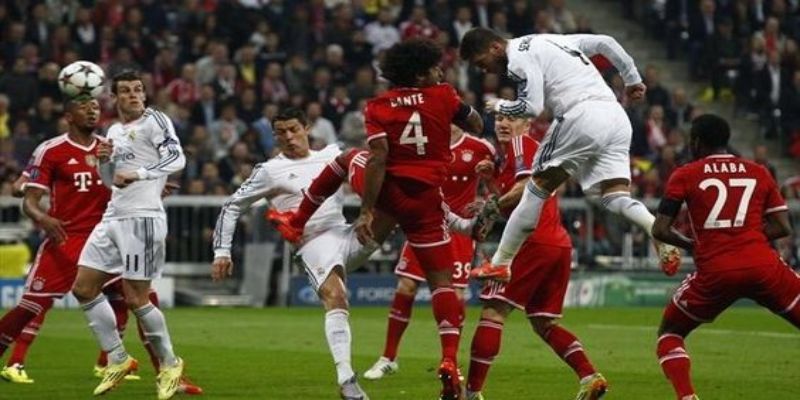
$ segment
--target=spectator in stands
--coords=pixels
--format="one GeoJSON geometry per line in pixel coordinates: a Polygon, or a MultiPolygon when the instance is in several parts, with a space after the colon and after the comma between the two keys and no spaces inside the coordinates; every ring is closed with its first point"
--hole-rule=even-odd
{"type": "Polygon", "coordinates": [[[9,108],[10,114],[15,116],[20,113],[26,113],[35,104],[38,93],[38,83],[34,77],[27,72],[27,68],[25,60],[21,58],[16,58],[11,71],[4,74],[0,79],[0,93],[13,94],[13,102],[10,103],[9,108]]]}
{"type": "Polygon", "coordinates": [[[288,63],[284,69],[284,81],[289,92],[290,93],[305,93],[311,85],[313,74],[311,69],[306,59],[302,56],[295,54],[290,57],[288,63]]]}
{"type": "Polygon", "coordinates": [[[664,88],[660,80],[660,70],[654,65],[647,65],[645,72],[644,83],[646,84],[647,88],[646,96],[648,105],[658,105],[665,108],[669,106],[670,96],[668,90],[664,88]]]}
{"type": "Polygon", "coordinates": [[[556,33],[552,16],[547,10],[542,9],[536,12],[534,20],[533,33],[540,34],[556,33]]]}
{"type": "Polygon", "coordinates": [[[248,126],[261,117],[261,113],[262,111],[259,105],[255,89],[251,87],[247,87],[241,90],[241,94],[239,100],[237,103],[237,114],[248,126]]]}
{"type": "Polygon", "coordinates": [[[652,105],[647,113],[646,126],[647,141],[649,148],[649,154],[658,154],[661,148],[666,144],[667,140],[668,127],[666,126],[664,118],[664,110],[662,106],[658,105],[652,105]]]}
{"type": "Polygon", "coordinates": [[[349,96],[346,86],[342,85],[338,85],[334,87],[333,94],[323,108],[323,115],[326,119],[330,120],[337,132],[341,127],[341,122],[344,115],[352,109],[353,103],[352,99],[349,96]]]}
{"type": "Polygon", "coordinates": [[[251,44],[245,44],[237,53],[235,60],[238,71],[237,72],[243,86],[248,87],[256,87],[260,79],[260,66],[256,59],[257,53],[257,48],[251,44]]]}
{"type": "Polygon", "coordinates": [[[55,101],[60,103],[62,96],[58,84],[58,75],[60,71],[60,67],[55,62],[47,62],[39,69],[38,80],[38,89],[37,94],[38,96],[49,97],[55,101]]]}
{"type": "Polygon", "coordinates": [[[196,102],[200,97],[200,93],[201,91],[197,81],[197,71],[194,64],[189,63],[184,65],[181,70],[181,76],[175,79],[168,84],[166,88],[169,94],[171,100],[177,104],[187,106],[196,102]]]}
{"type": "Polygon", "coordinates": [[[306,114],[311,127],[309,135],[311,140],[311,148],[317,150],[321,149],[330,144],[335,144],[338,140],[335,128],[331,121],[322,116],[322,108],[319,102],[311,101],[306,108],[306,114]]]}
{"type": "Polygon", "coordinates": [[[704,64],[709,65],[711,69],[710,73],[713,93],[713,98],[718,100],[722,87],[733,88],[736,84],[731,81],[731,77],[738,76],[741,59],[741,54],[740,41],[733,36],[733,25],[730,19],[726,18],[721,20],[717,25],[717,32],[710,38],[706,44],[704,53],[706,56],[704,64]]]}
{"type": "Polygon", "coordinates": [[[666,114],[666,119],[670,127],[684,128],[690,121],[690,117],[692,113],[693,106],[689,101],[686,91],[683,87],[678,87],[673,90],[672,97],[669,108],[665,110],[666,114]]]}
{"type": "Polygon", "coordinates": [[[221,106],[220,118],[213,122],[209,128],[209,132],[212,144],[212,147],[215,151],[215,159],[219,159],[227,154],[229,148],[235,144],[240,138],[247,128],[246,124],[237,117],[235,103],[231,102],[227,102],[221,106]]]}
{"type": "Polygon", "coordinates": [[[315,101],[323,104],[327,102],[328,98],[331,94],[332,88],[332,76],[329,68],[322,66],[315,69],[313,77],[313,83],[308,87],[308,91],[306,97],[309,101],[315,101]]]}
{"type": "Polygon", "coordinates": [[[9,110],[10,101],[8,96],[4,94],[0,93],[0,142],[5,140],[11,136],[11,125],[10,127],[11,120],[9,110]]]}
{"type": "Polygon", "coordinates": [[[689,68],[690,76],[695,79],[706,76],[707,72],[701,62],[705,44],[714,34],[716,30],[716,14],[715,16],[716,6],[714,0],[701,0],[700,5],[699,12],[692,16],[689,23],[689,68]]]}
{"type": "Polygon", "coordinates": [[[576,32],[577,26],[573,13],[565,6],[565,0],[549,0],[547,9],[553,20],[553,26],[556,33],[566,34],[576,32]]]}
{"type": "Polygon", "coordinates": [[[455,18],[451,24],[450,28],[451,42],[454,43],[460,43],[465,33],[474,27],[472,20],[471,8],[466,5],[462,5],[457,8],[455,18]]]}
{"type": "Polygon", "coordinates": [[[365,145],[366,134],[364,120],[363,110],[366,105],[366,98],[358,100],[357,106],[345,115],[342,120],[339,138],[340,138],[345,147],[351,148],[364,147],[365,145]]]}
{"type": "Polygon", "coordinates": [[[777,179],[777,171],[774,165],[769,161],[768,150],[767,145],[759,144],[753,147],[753,161],[759,164],[768,169],[770,173],[773,178],[777,179]]]}
{"type": "Polygon", "coordinates": [[[800,158],[800,69],[795,69],[792,73],[791,80],[787,82],[785,86],[781,91],[781,116],[782,128],[785,135],[789,140],[789,152],[797,151],[795,157],[800,158]]]}
{"type": "Polygon", "coordinates": [[[400,24],[401,37],[405,40],[413,38],[424,38],[434,40],[438,34],[439,30],[427,17],[427,12],[424,5],[415,5],[409,19],[400,24]]]}
{"type": "Polygon", "coordinates": [[[214,87],[210,84],[205,84],[201,86],[199,102],[198,100],[192,107],[191,112],[190,123],[197,125],[201,125],[208,127],[216,120],[219,114],[219,108],[214,87]]]}
{"type": "Polygon", "coordinates": [[[514,38],[520,36],[530,33],[530,23],[533,19],[533,11],[528,1],[524,0],[513,0],[508,16],[508,22],[509,30],[514,38]]]}
{"type": "Polygon", "coordinates": [[[228,64],[228,50],[225,45],[217,41],[210,41],[206,47],[206,55],[196,61],[197,74],[196,78],[199,84],[211,83],[214,79],[219,68],[228,64]]]}
{"type": "Polygon", "coordinates": [[[767,20],[763,30],[756,33],[755,36],[758,37],[763,38],[765,45],[766,52],[768,53],[780,51],[784,46],[786,38],[780,31],[780,21],[774,17],[769,17],[767,20]]]}
{"type": "Polygon", "coordinates": [[[781,116],[780,107],[781,90],[784,86],[785,74],[781,67],[780,58],[780,53],[777,51],[771,51],[768,55],[768,62],[764,69],[758,74],[756,83],[757,101],[759,105],[762,125],[762,131],[765,137],[770,138],[776,137],[779,132],[781,116]]]}
{"type": "Polygon", "coordinates": [[[275,146],[273,134],[273,129],[271,123],[272,118],[278,113],[278,107],[274,104],[268,103],[263,106],[261,117],[251,125],[258,136],[260,144],[265,156],[269,158],[272,154],[275,146]]]}
{"type": "Polygon", "coordinates": [[[58,117],[56,116],[55,105],[52,98],[48,97],[40,97],[37,103],[35,114],[30,119],[30,129],[31,135],[37,143],[62,133],[56,131],[58,117]]]}
{"type": "Polygon", "coordinates": [[[281,65],[277,63],[271,63],[267,66],[261,86],[261,98],[266,102],[278,104],[284,104],[288,102],[289,98],[289,91],[283,79],[283,71],[281,65]]]}
{"type": "Polygon", "coordinates": [[[367,41],[372,44],[373,54],[377,54],[387,49],[396,43],[400,41],[400,31],[394,24],[394,18],[389,8],[385,7],[379,11],[376,20],[366,25],[365,32],[367,41]]]}
{"type": "Polygon", "coordinates": [[[240,141],[233,145],[227,155],[218,161],[217,166],[220,179],[225,182],[230,182],[244,164],[251,165],[253,161],[250,156],[250,152],[246,142],[240,141]]]}

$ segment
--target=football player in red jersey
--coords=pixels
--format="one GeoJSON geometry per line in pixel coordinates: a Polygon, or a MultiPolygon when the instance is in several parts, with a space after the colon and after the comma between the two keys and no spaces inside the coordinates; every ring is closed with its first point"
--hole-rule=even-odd
{"type": "MultiPolygon", "coordinates": [[[[100,218],[110,197],[110,191],[102,182],[97,171],[97,157],[109,157],[111,147],[106,145],[93,133],[100,115],[100,106],[96,100],[86,98],[67,102],[65,116],[69,123],[69,131],[39,145],[23,175],[18,181],[23,197],[23,211],[47,234],[47,239],[41,244],[25,286],[25,292],[18,306],[8,312],[0,321],[0,356],[12,342],[17,341],[14,353],[0,375],[7,380],[18,383],[32,383],[25,372],[23,365],[27,349],[36,336],[46,313],[52,306],[54,299],[62,297],[69,291],[76,275],[76,261],[89,233],[100,218]],[[51,208],[46,212],[40,205],[41,198],[49,192],[51,208]]],[[[124,301],[114,303],[127,316],[124,301]]]]}
{"type": "Polygon", "coordinates": [[[400,226],[423,269],[432,292],[433,313],[438,326],[442,348],[442,359],[438,372],[443,386],[440,397],[444,399],[460,399],[462,393],[458,377],[456,359],[463,316],[463,308],[452,285],[453,261],[441,187],[447,177],[447,169],[452,157],[450,149],[450,124],[454,123],[470,132],[482,132],[483,124],[480,114],[460,100],[454,88],[441,83],[441,50],[432,42],[424,40],[411,40],[394,45],[388,50],[381,66],[382,75],[394,85],[381,95],[368,101],[364,114],[370,152],[367,157],[353,151],[346,153],[325,169],[312,183],[296,213],[289,218],[278,216],[271,218],[288,237],[295,236],[323,200],[337,190],[346,176],[345,171],[360,159],[365,170],[362,182],[350,182],[362,198],[361,213],[354,225],[361,242],[382,241],[396,224],[400,226]]]}
{"type": "Polygon", "coordinates": [[[727,153],[730,128],[723,118],[707,114],[694,119],[690,134],[690,146],[695,161],[675,170],[669,179],[653,229],[653,235],[660,240],[693,251],[697,271],[687,277],[676,291],[664,312],[659,332],[657,354],[663,371],[672,384],[679,400],[693,400],[698,399],[690,378],[690,359],[684,344],[685,337],[703,323],[710,322],[738,299],[748,297],[800,328],[800,275],[792,271],[780,258],[769,242],[791,234],[787,206],[768,170],[756,163],[727,153]],[[675,217],[685,202],[692,222],[694,238],[690,239],[672,229],[675,217]]]}
{"type": "MultiPolygon", "coordinates": [[[[383,354],[370,369],[363,374],[366,379],[380,379],[397,371],[399,367],[395,360],[402,336],[409,323],[416,294],[421,283],[425,282],[425,275],[422,267],[414,255],[412,248],[407,243],[403,246],[400,259],[395,269],[398,281],[388,318],[387,335],[383,354]]],[[[452,161],[448,169],[448,176],[442,187],[443,196],[452,213],[467,220],[471,216],[466,207],[475,201],[479,180],[476,170],[478,164],[486,159],[492,167],[495,153],[494,146],[487,141],[466,134],[455,125],[451,125],[451,143],[452,161]]],[[[476,245],[470,236],[460,233],[453,233],[451,237],[451,246],[454,258],[453,285],[459,298],[463,303],[464,297],[463,293],[468,284],[469,271],[474,255],[476,245]]]]}
{"type": "MultiPolygon", "coordinates": [[[[511,264],[511,280],[506,284],[496,281],[489,281],[481,294],[484,305],[471,348],[471,359],[467,384],[467,400],[483,399],[481,392],[490,366],[499,352],[504,322],[508,315],[516,308],[524,311],[533,329],[576,374],[581,386],[577,399],[594,400],[601,398],[605,394],[608,385],[604,377],[596,371],[587,356],[580,341],[570,332],[558,324],[570,276],[572,245],[568,233],[562,224],[557,199],[553,196],[545,202],[537,229],[528,237],[511,264]]],[[[533,161],[539,144],[527,134],[530,123],[528,118],[507,116],[495,114],[495,129],[498,140],[503,146],[505,158],[502,165],[492,179],[502,196],[491,201],[489,206],[506,215],[511,212],[519,201],[531,174],[533,161]]],[[[486,161],[479,166],[482,173],[493,174],[486,161]]]]}

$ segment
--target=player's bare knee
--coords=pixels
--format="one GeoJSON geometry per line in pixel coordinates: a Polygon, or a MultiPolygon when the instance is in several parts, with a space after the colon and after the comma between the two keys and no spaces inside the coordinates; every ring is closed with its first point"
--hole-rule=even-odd
{"type": "Polygon", "coordinates": [[[551,329],[558,324],[557,320],[555,318],[542,316],[534,316],[529,318],[531,325],[534,330],[540,337],[544,337],[549,331],[551,329]]]}
{"type": "Polygon", "coordinates": [[[76,280],[73,285],[71,291],[74,297],[81,303],[85,303],[90,301],[96,298],[100,295],[101,291],[101,286],[97,285],[92,282],[88,282],[85,280],[76,280]]]}
{"type": "Polygon", "coordinates": [[[569,173],[561,167],[550,167],[533,175],[532,180],[537,186],[550,192],[554,191],[570,177],[569,173]]]}
{"type": "Polygon", "coordinates": [[[456,296],[460,302],[464,302],[465,294],[465,289],[463,288],[456,288],[455,291],[456,296]]]}
{"type": "Polygon", "coordinates": [[[348,301],[346,292],[343,288],[331,287],[324,287],[320,289],[319,294],[320,299],[323,305],[326,310],[341,309],[348,309],[348,301]]]}
{"type": "Polygon", "coordinates": [[[414,296],[417,294],[419,283],[411,279],[403,277],[400,277],[398,280],[397,292],[404,295],[409,296],[414,296]]]}
{"type": "Polygon", "coordinates": [[[481,313],[481,319],[495,321],[493,322],[503,323],[508,315],[511,311],[511,309],[506,303],[495,300],[491,300],[485,303],[481,313]]]}

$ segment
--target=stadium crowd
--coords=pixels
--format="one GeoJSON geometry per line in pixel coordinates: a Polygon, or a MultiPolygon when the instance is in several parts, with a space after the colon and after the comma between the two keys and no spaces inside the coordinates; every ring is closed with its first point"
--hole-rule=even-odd
{"type": "MultiPolygon", "coordinates": [[[[362,146],[364,139],[362,108],[366,99],[387,88],[376,67],[385,50],[396,42],[413,37],[430,37],[446,49],[443,64],[445,79],[459,89],[465,101],[477,107],[493,97],[514,98],[516,89],[505,77],[478,73],[457,59],[458,40],[473,26],[490,27],[510,37],[533,33],[593,33],[589,18],[572,12],[564,0],[431,0],[427,1],[245,0],[117,0],[62,2],[30,0],[0,3],[0,173],[0,195],[9,195],[12,183],[38,143],[65,130],[57,81],[59,68],[81,58],[100,64],[110,76],[129,68],[143,70],[150,104],[171,116],[188,157],[180,191],[185,194],[228,194],[251,174],[253,164],[269,158],[275,151],[270,120],[283,105],[303,107],[312,122],[313,147],[319,148],[336,141],[344,147],[362,146]]],[[[657,0],[650,2],[651,18],[662,22],[654,33],[665,38],[670,56],[685,51],[693,77],[712,81],[715,97],[726,91],[735,94],[743,109],[761,113],[767,137],[783,134],[788,140],[800,126],[800,57],[797,46],[799,4],[782,0],[761,1],[657,0]]],[[[636,197],[658,198],[671,171],[688,158],[686,138],[688,123],[702,112],[684,87],[664,87],[657,65],[639,65],[649,92],[645,104],[633,104],[625,98],[622,80],[605,59],[595,57],[594,61],[627,110],[634,128],[631,157],[636,197]]],[[[532,122],[530,135],[540,140],[549,126],[551,116],[545,113],[532,122]]],[[[103,96],[103,126],[111,125],[113,114],[111,99],[103,96]]],[[[768,164],[765,147],[753,149],[758,160],[768,164]]],[[[493,120],[487,117],[484,137],[493,138],[493,120]]],[[[565,188],[564,196],[581,196],[577,185],[565,188]]],[[[797,196],[797,186],[787,187],[789,197],[797,196]]]]}

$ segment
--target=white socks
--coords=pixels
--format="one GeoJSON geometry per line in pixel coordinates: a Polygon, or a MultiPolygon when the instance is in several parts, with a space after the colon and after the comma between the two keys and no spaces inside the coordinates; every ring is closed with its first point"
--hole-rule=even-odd
{"type": "Polygon", "coordinates": [[[97,298],[87,303],[81,305],[85,316],[94,335],[102,350],[108,353],[109,362],[113,364],[121,364],[127,357],[127,353],[124,347],[118,331],[117,332],[116,319],[112,307],[103,294],[100,294],[97,298]]]}
{"type": "Polygon", "coordinates": [[[152,345],[159,358],[162,365],[171,366],[175,366],[178,362],[173,350],[172,344],[163,313],[151,303],[147,304],[134,311],[135,314],[141,324],[145,336],[152,345]]]}
{"type": "Polygon", "coordinates": [[[531,179],[526,186],[520,201],[510,216],[507,222],[500,242],[497,250],[491,260],[494,266],[510,264],[519,249],[538,224],[539,219],[542,208],[546,200],[550,197],[550,193],[537,185],[531,179]]]}
{"type": "Polygon", "coordinates": [[[630,193],[626,192],[614,192],[603,195],[600,203],[609,211],[622,216],[642,229],[650,236],[655,219],[654,215],[639,201],[630,197],[630,193]]]}
{"type": "Polygon", "coordinates": [[[354,374],[351,364],[351,344],[352,338],[348,319],[349,315],[348,311],[343,309],[334,309],[325,313],[325,332],[329,347],[331,353],[336,367],[338,384],[341,385],[351,378],[354,374]]]}

